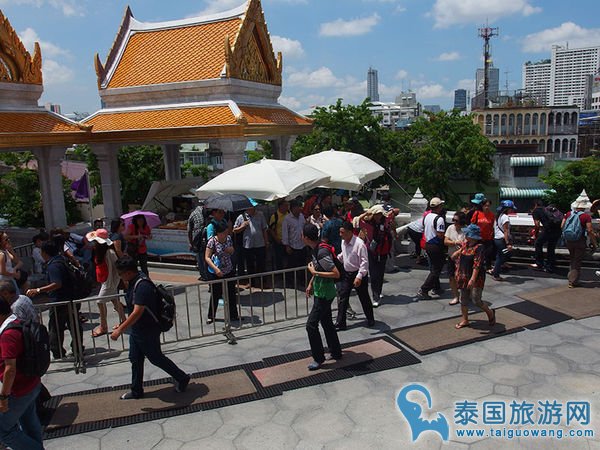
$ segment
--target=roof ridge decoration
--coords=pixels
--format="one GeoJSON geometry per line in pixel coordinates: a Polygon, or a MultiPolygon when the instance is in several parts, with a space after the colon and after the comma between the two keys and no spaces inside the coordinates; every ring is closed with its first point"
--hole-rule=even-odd
{"type": "Polygon", "coordinates": [[[26,49],[8,20],[0,10],[0,82],[6,82],[41,85],[43,80],[42,75],[42,60],[40,47],[38,42],[35,42],[33,58],[26,49]]]}
{"type": "Polygon", "coordinates": [[[107,73],[107,69],[111,68],[115,62],[119,54],[123,41],[127,39],[130,29],[131,22],[134,17],[130,7],[127,6],[124,13],[119,30],[107,57],[106,63],[103,65],[97,52],[95,56],[95,68],[97,76],[98,88],[100,89],[103,81],[105,78],[107,73]]]}
{"type": "Polygon", "coordinates": [[[225,60],[224,77],[236,78],[245,80],[278,85],[282,85],[282,55],[280,51],[275,57],[260,0],[249,0],[244,18],[241,24],[232,48],[229,43],[229,35],[225,39],[225,60]]]}

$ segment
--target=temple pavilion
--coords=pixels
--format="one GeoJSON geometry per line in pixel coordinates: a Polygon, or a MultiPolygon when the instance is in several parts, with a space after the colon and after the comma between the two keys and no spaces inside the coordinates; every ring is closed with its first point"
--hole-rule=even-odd
{"type": "Polygon", "coordinates": [[[237,8],[222,13],[167,22],[149,23],[136,20],[130,8],[126,9],[119,31],[105,61],[96,54],[95,63],[101,109],[78,123],[42,109],[37,103],[42,93],[41,53],[37,43],[33,57],[25,49],[7,20],[0,14],[0,151],[32,150],[38,161],[46,227],[66,225],[60,165],[66,149],[73,144],[88,143],[98,158],[106,217],[118,217],[122,214],[117,155],[121,145],[161,145],[164,157],[166,180],[180,179],[179,148],[184,143],[209,143],[210,151],[221,153],[224,171],[242,164],[247,141],[271,140],[275,159],[289,159],[291,146],[298,135],[309,133],[312,129],[311,121],[277,103],[282,89],[282,54],[274,55],[260,0],[249,0],[237,8]]]}

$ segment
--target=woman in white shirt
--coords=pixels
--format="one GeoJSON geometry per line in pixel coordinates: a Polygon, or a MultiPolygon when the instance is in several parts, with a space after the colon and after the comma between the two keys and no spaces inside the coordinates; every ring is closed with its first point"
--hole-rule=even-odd
{"type": "Polygon", "coordinates": [[[500,275],[502,266],[507,260],[512,249],[510,230],[510,222],[508,214],[517,210],[512,200],[503,200],[498,208],[494,225],[494,241],[496,252],[496,257],[494,266],[492,270],[488,271],[496,281],[505,281],[500,275]]]}
{"type": "Polygon", "coordinates": [[[9,280],[13,282],[17,288],[17,294],[21,294],[17,286],[17,280],[19,280],[21,274],[20,269],[22,263],[14,251],[7,233],[2,232],[0,235],[0,280],[9,280]]]}
{"type": "MultiPolygon", "coordinates": [[[[448,255],[454,254],[460,247],[464,241],[465,237],[462,229],[467,225],[466,213],[458,211],[455,214],[452,221],[453,222],[446,230],[444,238],[444,243],[448,248],[448,255]]],[[[448,258],[447,264],[450,287],[453,293],[454,297],[449,303],[451,305],[459,304],[459,292],[457,286],[455,275],[456,267],[455,262],[452,258],[448,258]]]]}

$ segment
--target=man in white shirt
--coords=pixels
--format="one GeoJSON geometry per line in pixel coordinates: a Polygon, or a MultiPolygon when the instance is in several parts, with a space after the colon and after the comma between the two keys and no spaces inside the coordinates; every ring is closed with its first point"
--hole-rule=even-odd
{"type": "Polygon", "coordinates": [[[430,271],[428,276],[416,295],[418,299],[422,300],[431,299],[429,292],[431,289],[436,294],[440,294],[441,290],[439,277],[444,265],[445,259],[444,247],[445,221],[442,212],[445,202],[437,197],[433,197],[430,202],[431,213],[424,217],[424,227],[425,249],[430,262],[430,271]]]}
{"type": "Polygon", "coordinates": [[[303,214],[301,212],[302,206],[300,202],[293,200],[290,203],[290,213],[286,215],[282,225],[282,242],[285,247],[288,258],[288,268],[304,267],[307,262],[307,254],[305,250],[305,245],[302,238],[302,232],[305,221],[303,214]]]}
{"type": "Polygon", "coordinates": [[[339,330],[346,330],[346,314],[349,303],[349,297],[352,289],[355,289],[359,297],[369,328],[375,324],[374,318],[373,307],[368,289],[368,276],[369,264],[367,248],[362,239],[354,235],[354,229],[352,223],[345,221],[340,228],[341,243],[342,251],[338,258],[344,264],[344,272],[341,278],[339,292],[340,304],[336,321],[336,328],[339,330]]]}

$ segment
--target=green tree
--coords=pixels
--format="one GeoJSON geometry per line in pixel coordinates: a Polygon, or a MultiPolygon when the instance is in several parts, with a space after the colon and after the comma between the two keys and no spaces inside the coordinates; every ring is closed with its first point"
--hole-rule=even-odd
{"type": "Polygon", "coordinates": [[[129,204],[142,204],[153,181],[161,180],[165,178],[165,171],[162,150],[160,146],[155,146],[143,145],[141,146],[125,146],[120,149],[118,155],[119,170],[121,185],[121,197],[124,209],[126,211],[129,204]]]}
{"type": "Polygon", "coordinates": [[[460,200],[453,186],[455,180],[473,180],[479,190],[491,178],[493,167],[493,157],[495,149],[492,143],[480,133],[480,129],[473,121],[471,116],[461,116],[458,111],[434,113],[429,113],[417,119],[413,125],[395,138],[395,151],[392,157],[393,172],[404,184],[420,187],[426,197],[441,195],[454,206],[458,206],[460,200]]]}
{"type": "Polygon", "coordinates": [[[389,159],[391,148],[387,147],[390,142],[389,134],[393,132],[381,127],[378,118],[373,115],[369,108],[371,104],[368,98],[359,105],[343,105],[342,100],[338,99],[335,105],[331,105],[327,107],[317,107],[310,117],[314,120],[314,129],[310,134],[298,137],[292,148],[292,159],[296,160],[305,156],[333,148],[340,151],[346,151],[361,154],[377,162],[384,167],[389,167],[389,159]]]}
{"type": "Polygon", "coordinates": [[[600,198],[600,158],[593,156],[581,160],[572,162],[561,169],[552,170],[545,176],[539,177],[555,192],[550,192],[547,196],[546,200],[555,205],[562,211],[568,211],[572,202],[573,202],[584,188],[591,200],[600,198]]]}
{"type": "MultiPolygon", "coordinates": [[[[13,170],[4,175],[0,181],[0,214],[8,221],[11,226],[24,227],[44,227],[42,200],[39,179],[37,171],[27,167],[27,163],[35,158],[29,151],[21,153],[3,153],[0,158],[5,164],[13,166],[13,170]]],[[[68,223],[72,224],[81,221],[81,213],[72,195],[70,180],[63,176],[63,192],[68,223]]]]}
{"type": "Polygon", "coordinates": [[[255,162],[260,160],[264,158],[272,159],[273,155],[272,146],[271,142],[267,140],[259,141],[259,149],[247,152],[247,159],[246,164],[255,162]]]}
{"type": "Polygon", "coordinates": [[[204,164],[194,164],[188,161],[188,162],[181,164],[181,176],[184,177],[189,173],[194,177],[202,177],[204,181],[208,181],[210,171],[208,165],[204,164]]]}

